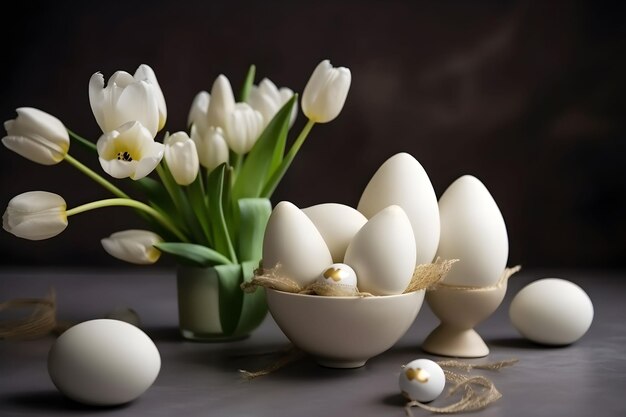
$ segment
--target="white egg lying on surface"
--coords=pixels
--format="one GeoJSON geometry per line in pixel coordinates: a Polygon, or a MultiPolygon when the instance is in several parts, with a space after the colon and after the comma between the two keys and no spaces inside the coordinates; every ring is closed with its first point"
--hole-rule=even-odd
{"type": "Polygon", "coordinates": [[[486,287],[495,285],[503,274],[508,257],[508,237],[505,223],[502,215],[495,201],[487,189],[480,180],[470,175],[466,175],[459,178],[448,187],[439,200],[439,204],[441,227],[441,234],[437,256],[446,259],[460,259],[443,280],[444,284],[463,286],[486,287]]]}
{"type": "Polygon", "coordinates": [[[388,295],[401,294],[408,286],[412,278],[416,264],[415,242],[410,222],[404,211],[399,206],[393,205],[382,210],[367,222],[354,237],[347,249],[344,262],[354,269],[358,278],[358,287],[361,292],[368,292],[374,295],[388,295]]]}
{"type": "Polygon", "coordinates": [[[436,253],[440,236],[440,218],[436,195],[427,173],[422,166],[414,157],[407,153],[398,153],[384,162],[372,177],[362,194],[357,209],[367,217],[371,218],[383,209],[391,205],[398,205],[404,210],[410,221],[413,230],[418,264],[431,263],[436,253]]]}
{"type": "Polygon", "coordinates": [[[572,282],[556,278],[546,278],[531,283],[518,292],[513,299],[509,310],[509,314],[512,324],[523,336],[532,341],[543,344],[552,345],[566,345],[575,342],[585,334],[591,325],[594,313],[593,305],[589,297],[582,288],[572,282]]]}
{"type": "Polygon", "coordinates": [[[265,230],[263,245],[263,265],[267,268],[273,268],[279,263],[287,276],[303,288],[315,281],[324,268],[333,263],[330,252],[323,238],[311,220],[297,207],[288,201],[281,201],[272,211],[265,230]]]}
{"type": "Polygon", "coordinates": [[[315,292],[319,295],[340,296],[350,296],[358,294],[357,279],[355,271],[348,265],[341,263],[335,263],[324,270],[318,278],[314,287],[315,292]]]}
{"type": "Polygon", "coordinates": [[[80,323],[67,330],[56,340],[49,353],[48,360],[48,369],[50,377],[57,388],[68,397],[83,404],[108,406],[123,404],[135,399],[145,392],[154,382],[159,372],[161,363],[159,352],[153,342],[143,331],[132,325],[118,320],[100,319],[80,323]]]}
{"type": "Polygon", "coordinates": [[[302,209],[302,210],[311,220],[321,234],[331,253],[333,262],[342,262],[345,256],[346,249],[354,236],[367,221],[367,218],[361,213],[352,207],[345,205],[333,203],[326,203],[317,205],[302,209]]]}
{"type": "Polygon", "coordinates": [[[433,401],[442,393],[445,386],[445,375],[441,367],[436,363],[428,359],[419,359],[411,362],[404,366],[399,378],[400,389],[403,395],[409,400],[421,402],[423,403],[433,401]]]}

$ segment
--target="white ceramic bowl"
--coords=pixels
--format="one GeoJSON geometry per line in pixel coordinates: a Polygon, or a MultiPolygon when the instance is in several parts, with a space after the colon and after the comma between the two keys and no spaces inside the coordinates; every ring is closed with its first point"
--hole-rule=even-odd
{"type": "Polygon", "coordinates": [[[277,324],[294,345],[315,357],[319,365],[335,368],[354,368],[363,366],[368,359],[389,349],[404,335],[415,319],[421,307],[424,297],[424,290],[398,295],[370,297],[330,297],[296,294],[267,289],[267,298],[269,310],[277,324]]]}

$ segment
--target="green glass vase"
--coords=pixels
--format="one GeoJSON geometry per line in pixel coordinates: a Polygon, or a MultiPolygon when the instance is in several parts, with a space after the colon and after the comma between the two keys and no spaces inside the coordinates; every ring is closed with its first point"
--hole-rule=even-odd
{"type": "Polygon", "coordinates": [[[258,289],[252,293],[244,293],[241,289],[241,284],[252,279],[254,269],[259,263],[245,262],[241,264],[220,265],[212,267],[205,267],[179,266],[177,270],[177,279],[179,322],[180,332],[185,339],[197,341],[212,342],[232,341],[245,338],[260,325],[267,313],[267,307],[265,297],[265,291],[258,289]]]}

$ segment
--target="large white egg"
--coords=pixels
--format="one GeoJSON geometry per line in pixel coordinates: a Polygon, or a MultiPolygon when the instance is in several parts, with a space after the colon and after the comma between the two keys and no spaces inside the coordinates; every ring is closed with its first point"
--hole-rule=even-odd
{"type": "Polygon", "coordinates": [[[358,287],[361,292],[368,292],[374,295],[390,295],[403,293],[411,281],[416,264],[415,242],[410,222],[404,211],[398,205],[392,205],[382,210],[368,221],[356,234],[347,249],[344,262],[354,269],[358,278],[358,287]]]}
{"type": "Polygon", "coordinates": [[[288,201],[282,201],[274,209],[271,214],[266,227],[263,244],[263,265],[267,268],[275,267],[279,262],[282,266],[283,270],[291,279],[303,288],[315,281],[325,268],[333,262],[330,252],[323,238],[311,220],[297,207],[288,201]]]}
{"type": "Polygon", "coordinates": [[[556,278],[547,278],[533,282],[522,289],[513,299],[510,307],[509,314],[512,324],[523,336],[532,341],[543,344],[552,345],[566,345],[575,342],[585,334],[591,325],[594,313],[593,305],[589,297],[582,288],[572,282],[556,278]]]}
{"type": "Polygon", "coordinates": [[[367,221],[367,218],[361,213],[352,207],[345,205],[333,203],[327,203],[309,207],[302,210],[311,220],[321,234],[329,249],[334,263],[338,263],[343,262],[346,250],[350,242],[354,236],[367,221]]]}
{"type": "Polygon", "coordinates": [[[439,200],[439,205],[441,224],[441,234],[437,256],[446,259],[459,259],[444,280],[445,284],[464,286],[486,287],[496,284],[504,271],[508,257],[508,235],[503,217],[496,203],[487,189],[480,180],[470,175],[466,175],[459,178],[450,185],[439,200]]]}
{"type": "Polygon", "coordinates": [[[381,210],[391,205],[398,205],[404,210],[410,221],[413,230],[418,264],[431,263],[436,253],[440,236],[440,221],[436,195],[427,173],[418,161],[408,153],[398,153],[383,163],[373,176],[364,190],[358,205],[357,209],[369,219],[381,210]]]}
{"type": "Polygon", "coordinates": [[[161,363],[159,352],[150,338],[138,328],[123,321],[107,319],[101,319],[83,322],[68,329],[56,340],[49,353],[48,360],[48,369],[50,377],[57,388],[68,397],[83,404],[108,406],[123,404],[135,399],[145,392],[154,382],[159,372],[161,363]]]}

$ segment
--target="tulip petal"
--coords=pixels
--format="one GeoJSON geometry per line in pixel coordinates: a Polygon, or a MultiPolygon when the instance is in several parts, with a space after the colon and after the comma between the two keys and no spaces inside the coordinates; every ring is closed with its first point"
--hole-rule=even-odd
{"type": "Polygon", "coordinates": [[[115,112],[117,127],[129,121],[139,121],[145,128],[149,130],[154,139],[158,130],[159,122],[159,116],[158,107],[153,86],[144,81],[140,81],[127,86],[121,94],[117,103],[117,112],[115,112]]]}
{"type": "Polygon", "coordinates": [[[133,77],[137,80],[143,80],[147,81],[154,86],[154,90],[157,101],[159,114],[159,121],[158,128],[159,132],[164,126],[167,118],[167,109],[165,99],[162,91],[155,74],[152,68],[145,64],[141,64],[137,69],[133,77]]]}
{"type": "Polygon", "coordinates": [[[230,114],[235,109],[235,100],[231,85],[227,77],[221,74],[216,79],[212,87],[211,94],[211,99],[209,103],[207,114],[207,121],[209,126],[219,127],[225,129],[226,124],[230,114]]]}
{"type": "Polygon", "coordinates": [[[337,68],[333,68],[327,59],[318,64],[305,87],[302,98],[302,109],[306,116],[311,120],[318,123],[326,123],[336,118],[343,108],[351,83],[351,74],[349,69],[343,67],[337,68]]]}
{"type": "Polygon", "coordinates": [[[161,253],[153,246],[157,243],[162,242],[162,238],[153,232],[145,230],[128,230],[114,233],[109,237],[101,240],[101,244],[107,253],[114,257],[127,262],[137,264],[151,264],[156,262],[159,258],[161,253]]]}
{"type": "Polygon", "coordinates": [[[164,145],[157,142],[153,142],[142,150],[146,153],[138,162],[135,168],[135,172],[131,175],[130,174],[131,179],[136,180],[143,178],[152,172],[160,162],[163,157],[164,151],[164,145]]]}
{"type": "Polygon", "coordinates": [[[55,117],[43,111],[33,108],[24,107],[16,110],[18,115],[16,119],[6,121],[4,125],[8,135],[2,139],[2,143],[9,149],[32,161],[45,165],[52,165],[61,161],[65,156],[69,148],[69,137],[65,126],[55,117]]]}
{"type": "Polygon", "coordinates": [[[32,240],[40,240],[52,237],[62,232],[67,226],[67,218],[65,212],[66,204],[63,198],[56,194],[40,191],[33,191],[21,194],[11,199],[3,216],[3,228],[7,231],[19,237],[32,240]]]}
{"type": "Polygon", "coordinates": [[[210,101],[210,97],[209,93],[205,91],[201,91],[194,97],[189,113],[187,122],[187,126],[197,125],[201,128],[204,128],[207,123],[207,114],[210,101]]]}

